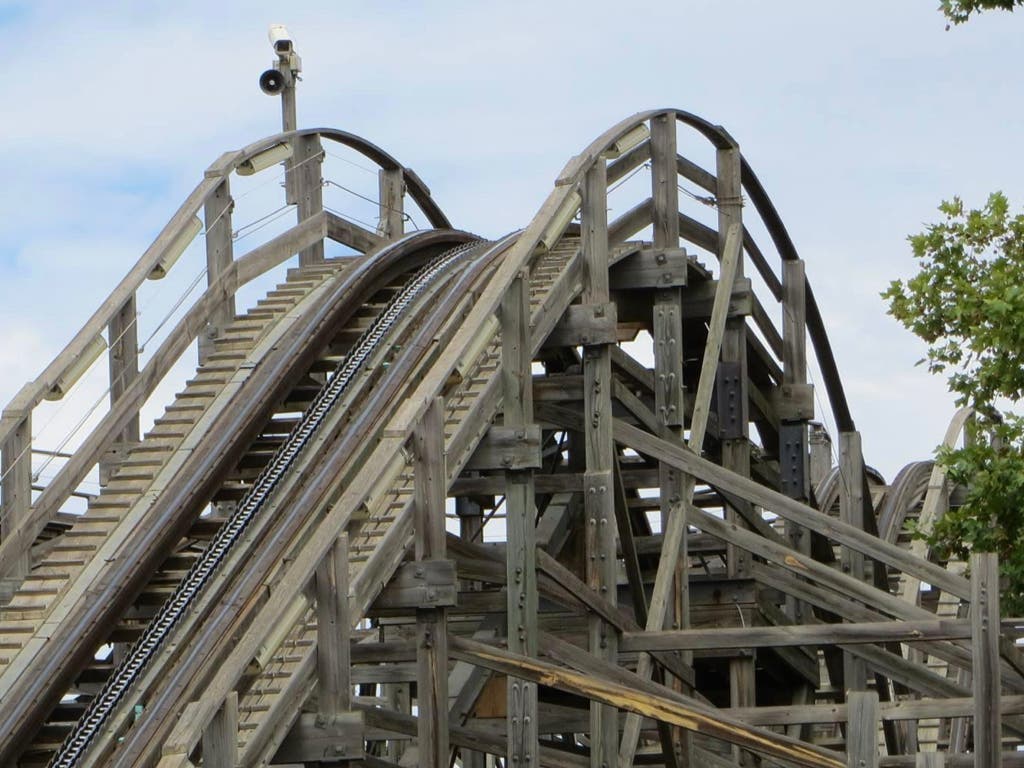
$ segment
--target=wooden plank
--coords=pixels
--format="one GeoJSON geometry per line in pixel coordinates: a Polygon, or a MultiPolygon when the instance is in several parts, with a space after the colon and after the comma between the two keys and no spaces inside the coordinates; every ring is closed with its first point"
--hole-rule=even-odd
{"type": "Polygon", "coordinates": [[[203,735],[203,768],[235,768],[237,760],[238,718],[238,692],[232,691],[228,695],[218,711],[206,728],[203,735]]]}
{"type": "Polygon", "coordinates": [[[401,565],[395,575],[380,592],[373,604],[373,611],[378,612],[393,609],[405,609],[451,607],[457,604],[458,585],[454,561],[445,559],[419,560],[401,565]]]}
{"type": "MultiPolygon", "coordinates": [[[[294,153],[291,159],[291,175],[294,183],[297,211],[297,222],[301,223],[323,212],[323,196],[322,163],[324,155],[319,135],[314,133],[293,138],[294,153]]],[[[320,240],[303,249],[299,254],[299,266],[321,263],[324,261],[324,242],[320,240]]]]}
{"type": "MultiPolygon", "coordinates": [[[[863,462],[859,432],[841,432],[840,437],[840,519],[848,525],[864,530],[864,504],[861,479],[863,472],[863,462]]],[[[844,690],[862,691],[866,689],[867,679],[865,666],[862,660],[848,654],[844,654],[844,690]]],[[[849,547],[843,547],[840,556],[842,570],[858,581],[864,581],[864,556],[856,550],[849,547]]]]}
{"type": "Polygon", "coordinates": [[[532,424],[523,426],[511,427],[499,425],[492,425],[481,439],[473,453],[465,464],[464,470],[513,470],[536,469],[541,467],[541,431],[539,425],[532,424]]]}
{"type": "Polygon", "coordinates": [[[389,241],[396,240],[404,234],[404,205],[405,185],[403,168],[385,168],[378,171],[379,187],[379,213],[377,234],[384,239],[389,241]]]}
{"type": "Polygon", "coordinates": [[[851,691],[847,696],[848,717],[847,738],[847,768],[878,768],[879,761],[878,748],[879,718],[879,701],[877,692],[851,691]]]}
{"type": "Polygon", "coordinates": [[[239,257],[236,262],[238,287],[245,284],[299,253],[306,251],[327,235],[329,214],[322,212],[315,215],[239,257]]]}
{"type": "MultiPolygon", "coordinates": [[[[136,297],[134,295],[113,315],[108,326],[110,401],[112,408],[139,374],[138,331],[136,311],[136,297]]],[[[124,444],[133,444],[139,441],[140,436],[138,415],[136,415],[115,441],[124,444]]],[[[101,484],[105,483],[104,477],[110,474],[100,467],[101,484]]]]}
{"type": "MultiPolygon", "coordinates": [[[[849,715],[847,705],[839,703],[769,706],[722,710],[726,714],[753,725],[766,726],[784,726],[796,724],[831,723],[844,723],[849,715]]],[[[906,699],[895,702],[880,702],[880,717],[883,722],[916,720],[930,718],[972,717],[974,710],[974,697],[906,699]]],[[[1003,698],[1003,714],[1024,715],[1024,696],[1009,696],[1003,698]]]]}
{"type": "Polygon", "coordinates": [[[331,239],[365,254],[378,249],[388,242],[385,239],[373,232],[360,226],[329,211],[325,211],[327,222],[327,236],[331,239]]]}
{"type": "Polygon", "coordinates": [[[645,289],[680,287],[687,285],[690,260],[684,248],[641,248],[615,264],[611,269],[611,281],[615,290],[645,289]]]}
{"type": "MultiPolygon", "coordinates": [[[[536,574],[536,515],[533,470],[506,470],[506,531],[507,635],[509,650],[529,656],[536,655],[538,600],[536,574]]],[[[503,427],[523,430],[533,422],[532,381],[532,354],[530,332],[529,275],[524,269],[511,284],[501,303],[503,427]]],[[[529,765],[539,748],[536,683],[513,676],[506,680],[506,721],[507,753],[512,764],[529,765]]]]}
{"type": "Polygon", "coordinates": [[[973,552],[970,559],[971,585],[970,619],[972,628],[973,667],[972,672],[972,691],[975,703],[974,714],[974,749],[977,767],[999,768],[1001,756],[1001,732],[999,644],[999,613],[1000,593],[998,560],[996,554],[973,552]]]}
{"type": "Polygon", "coordinates": [[[316,765],[334,765],[342,761],[359,760],[364,757],[365,724],[362,712],[345,711],[337,713],[329,717],[314,713],[302,713],[287,734],[273,758],[272,764],[302,763],[316,765]]]}
{"type": "Polygon", "coordinates": [[[620,648],[622,652],[661,650],[691,650],[721,648],[749,648],[895,642],[908,643],[927,641],[968,639],[971,635],[970,621],[957,619],[911,620],[835,624],[680,630],[651,632],[623,632],[620,648]]]}
{"type": "Polygon", "coordinates": [[[615,303],[605,302],[589,302],[579,305],[570,305],[558,323],[545,340],[544,347],[555,347],[603,344],[615,344],[618,340],[616,309],[615,303]]]}
{"type": "Polygon", "coordinates": [[[351,708],[352,700],[351,655],[351,630],[353,622],[349,609],[349,548],[348,533],[343,533],[317,570],[316,576],[317,608],[317,658],[318,708],[322,716],[330,718],[351,708]]]}
{"type": "MultiPolygon", "coordinates": [[[[450,652],[453,657],[484,666],[500,673],[525,677],[553,688],[598,701],[648,717],[677,725],[688,730],[735,744],[764,755],[802,766],[829,768],[841,768],[844,763],[828,751],[781,735],[755,729],[666,689],[665,694],[658,696],[647,690],[639,691],[634,687],[561,668],[554,665],[455,636],[450,639],[450,652]]],[[[633,676],[623,669],[623,674],[633,676]]]]}
{"type": "MultiPolygon", "coordinates": [[[[416,610],[417,646],[417,728],[418,756],[421,764],[431,766],[445,766],[449,759],[448,714],[447,623],[446,608],[420,608],[416,610]]],[[[415,554],[417,561],[443,559],[446,548],[446,534],[444,524],[446,475],[444,445],[444,398],[435,397],[413,435],[415,458],[414,478],[415,484],[414,522],[415,528],[415,554]]]]}
{"type": "MultiPolygon", "coordinates": [[[[587,586],[593,591],[608,597],[614,605],[617,598],[617,564],[615,538],[614,486],[612,473],[615,451],[611,431],[612,410],[611,399],[611,359],[608,344],[614,343],[614,337],[597,337],[583,348],[585,430],[584,523],[585,575],[587,586]]],[[[582,189],[581,221],[584,274],[581,302],[595,314],[609,315],[609,270],[606,166],[599,161],[587,171],[582,189]]],[[[618,736],[618,715],[614,708],[592,701],[590,709],[591,768],[614,768],[617,764],[618,736]]],[[[613,661],[617,658],[618,639],[615,626],[595,615],[588,618],[589,652],[600,658],[613,661]]]]}
{"type": "MultiPolygon", "coordinates": [[[[29,523],[31,512],[32,459],[31,450],[31,410],[26,410],[19,413],[5,412],[5,416],[15,416],[17,425],[7,435],[0,447],[0,491],[2,505],[0,509],[0,544],[6,544],[17,531],[24,530],[29,523]]],[[[7,566],[0,571],[0,604],[4,604],[30,570],[30,546],[25,546],[19,549],[12,549],[12,557],[7,566]]]]}
{"type": "MultiPolygon", "coordinates": [[[[229,269],[234,259],[233,252],[232,213],[235,204],[230,194],[229,177],[225,175],[204,204],[204,214],[207,272],[207,282],[210,287],[229,269]]],[[[201,364],[213,352],[215,342],[233,320],[235,313],[235,303],[233,295],[225,295],[209,315],[205,329],[199,338],[199,359],[201,364]]]]}

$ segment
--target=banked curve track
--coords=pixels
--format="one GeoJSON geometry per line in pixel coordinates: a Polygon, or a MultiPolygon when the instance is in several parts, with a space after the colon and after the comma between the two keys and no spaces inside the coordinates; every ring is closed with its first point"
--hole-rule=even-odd
{"type": "MultiPolygon", "coordinates": [[[[763,187],[727,131],[684,111],[655,109],[621,121],[569,161],[529,226],[492,243],[453,229],[419,177],[370,142],[341,131],[317,128],[271,137],[220,158],[145,255],[59,357],[4,410],[0,570],[10,593],[0,611],[0,766],[246,766],[363,760],[367,765],[481,763],[482,755],[539,754],[539,765],[585,765],[592,759],[677,765],[682,750],[709,764],[745,763],[749,751],[787,764],[841,766],[851,727],[835,719],[853,657],[868,672],[862,680],[883,702],[959,701],[976,656],[959,625],[971,595],[961,564],[934,563],[905,534],[910,522],[941,516],[950,494],[929,464],[911,464],[890,487],[863,466],[851,411],[804,264],[763,187]],[[230,197],[229,178],[241,163],[286,144],[289,194],[299,199],[297,226],[223,265],[148,366],[131,375],[102,422],[68,461],[66,473],[33,500],[21,486],[33,411],[105,326],[113,349],[126,333],[116,314],[133,307],[140,281],[166,256],[190,219],[205,210],[208,255],[230,197]],[[349,147],[380,167],[381,223],[375,233],[323,206],[325,142],[349,147]],[[200,346],[201,366],[146,436],[132,442],[123,437],[172,358],[213,325],[217,340],[200,346]],[[830,640],[773,646],[755,632],[841,621],[890,623],[892,635],[861,646],[830,640]],[[341,613],[354,642],[341,669],[325,667],[325,562],[345,551],[341,613]],[[295,254],[301,263],[247,314],[224,316],[225,296],[295,254]],[[837,465],[810,433],[816,399],[808,380],[809,339],[842,447],[837,465]],[[438,484],[455,501],[460,536],[440,545],[415,512],[438,484]],[[59,513],[60,503],[103,456],[105,485],[79,517],[59,513]],[[694,638],[664,639],[672,625],[751,633],[711,653],[694,638]],[[677,153],[677,134],[690,129],[711,143],[716,167],[708,170],[677,153]],[[946,623],[916,646],[900,645],[899,622],[926,622],[937,613],[946,623]],[[330,711],[326,669],[345,681],[347,712],[330,711]],[[415,205],[435,228],[403,235],[402,206],[415,205]],[[452,643],[412,642],[427,621],[437,621],[452,643]],[[795,706],[787,720],[757,714],[762,704],[795,706]],[[423,454],[428,422],[443,456],[423,454]],[[325,239],[363,254],[325,256],[325,239]],[[681,204],[679,192],[700,189],[696,211],[681,204]],[[505,732],[493,717],[538,727],[505,732]],[[755,240],[766,233],[779,265],[755,240]],[[942,598],[922,597],[922,582],[942,598]],[[718,581],[734,596],[724,605],[718,581]]],[[[893,760],[919,750],[970,748],[957,703],[928,705],[921,717],[871,733],[893,760]]],[[[1008,694],[1024,693],[1024,666],[1004,644],[998,677],[1008,694]]],[[[1022,731],[1012,714],[1005,724],[1011,739],[1022,731]]]]}

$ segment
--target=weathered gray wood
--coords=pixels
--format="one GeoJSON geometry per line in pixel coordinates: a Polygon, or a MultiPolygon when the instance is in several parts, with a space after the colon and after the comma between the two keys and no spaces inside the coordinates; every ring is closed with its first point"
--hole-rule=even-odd
{"type": "MultiPolygon", "coordinates": [[[[614,454],[611,431],[611,360],[607,344],[614,342],[613,335],[595,338],[583,347],[585,436],[584,516],[585,520],[586,583],[593,590],[615,601],[617,572],[614,515],[614,485],[612,481],[614,454]]],[[[590,308],[589,315],[608,317],[609,303],[607,193],[606,166],[599,161],[586,173],[582,191],[581,221],[584,276],[582,296],[583,306],[590,308]]],[[[592,702],[590,722],[592,768],[613,768],[617,763],[618,735],[618,718],[615,709],[592,702]]],[[[589,651],[602,659],[614,661],[617,653],[617,634],[614,627],[595,616],[589,620],[589,651]]]]}
{"type": "Polygon", "coordinates": [[[916,756],[915,768],[945,768],[945,753],[936,751],[937,752],[919,752],[916,756]]]}
{"type": "Polygon", "coordinates": [[[687,285],[688,279],[689,259],[685,249],[667,247],[657,249],[651,248],[639,249],[615,264],[611,269],[611,280],[614,290],[645,289],[679,287],[687,285]]]}
{"type": "MultiPolygon", "coordinates": [[[[136,298],[133,294],[127,302],[113,315],[108,326],[108,351],[110,391],[109,395],[111,406],[115,405],[138,375],[138,332],[136,312],[136,298]]],[[[139,441],[140,436],[138,415],[136,414],[114,442],[113,450],[122,455],[132,445],[139,441]]],[[[115,463],[108,461],[101,461],[99,472],[101,486],[105,484],[115,463]]]]}
{"type": "Polygon", "coordinates": [[[847,768],[878,768],[879,701],[877,692],[851,691],[847,696],[848,717],[847,738],[847,768]]]}
{"type": "Polygon", "coordinates": [[[238,693],[231,691],[205,730],[203,736],[203,768],[235,768],[237,759],[238,721],[238,693]]]}
{"type": "Polygon", "coordinates": [[[400,566],[394,577],[381,591],[374,602],[373,608],[375,612],[390,609],[404,609],[449,607],[456,605],[458,590],[454,561],[436,558],[435,560],[420,560],[400,566]]]}
{"type": "Polygon", "coordinates": [[[326,210],[326,215],[328,228],[327,235],[330,239],[364,253],[368,253],[383,246],[388,241],[375,233],[326,210]]]}
{"type": "MultiPolygon", "coordinates": [[[[861,479],[863,470],[860,434],[856,432],[842,432],[840,436],[840,519],[848,525],[864,530],[864,504],[861,479]]],[[[844,656],[844,686],[847,691],[865,691],[867,681],[866,668],[862,660],[848,654],[844,656]]],[[[843,572],[860,581],[864,580],[864,558],[861,553],[845,546],[841,551],[841,564],[843,572]]]]}
{"type": "Polygon", "coordinates": [[[513,427],[492,425],[481,439],[465,466],[466,470],[492,470],[496,469],[513,470],[535,469],[541,467],[541,431],[537,424],[513,427]]]}
{"type": "Polygon", "coordinates": [[[618,340],[615,304],[607,302],[590,302],[580,305],[571,305],[545,341],[545,347],[572,346],[606,344],[613,344],[618,340]]]}
{"type": "MultiPolygon", "coordinates": [[[[666,722],[739,745],[747,749],[797,765],[826,768],[841,768],[843,762],[826,750],[776,734],[752,728],[725,716],[716,710],[680,696],[667,689],[664,695],[658,696],[646,690],[639,692],[636,687],[593,677],[459,637],[451,637],[450,650],[453,657],[482,665],[501,673],[526,677],[552,687],[666,722]]],[[[622,674],[635,677],[623,669],[622,674]]]]}
{"type": "MultiPolygon", "coordinates": [[[[510,651],[528,656],[536,655],[538,601],[536,575],[536,541],[534,479],[532,469],[506,471],[507,547],[506,567],[507,591],[507,640],[510,651]]],[[[530,333],[529,276],[524,270],[511,284],[501,303],[503,426],[512,429],[524,429],[533,423],[532,383],[532,359],[530,333]]],[[[528,766],[536,761],[539,749],[538,738],[537,689],[535,682],[510,676],[507,680],[506,711],[507,751],[511,765],[528,766]]]]}
{"type": "Polygon", "coordinates": [[[933,641],[940,640],[968,639],[971,635],[970,621],[953,619],[934,620],[915,619],[913,620],[843,624],[805,625],[683,630],[651,632],[623,632],[620,651],[682,650],[792,646],[808,646],[838,644],[933,641]]]}
{"type": "Polygon", "coordinates": [[[972,671],[972,690],[975,703],[974,718],[974,751],[978,768],[998,768],[1001,756],[999,634],[999,609],[1000,597],[998,559],[994,553],[971,553],[971,593],[970,616],[972,631],[973,666],[972,671]]]}
{"type": "Polygon", "coordinates": [[[235,261],[237,286],[240,286],[259,276],[297,254],[307,250],[326,236],[328,225],[327,218],[329,214],[321,212],[305,220],[301,223],[241,256],[235,261]]]}
{"type": "MultiPolygon", "coordinates": [[[[208,285],[213,285],[231,265],[233,260],[232,213],[234,202],[231,196],[228,176],[224,176],[204,204],[204,218],[206,247],[207,281],[208,285]]],[[[226,295],[211,312],[203,333],[199,339],[199,359],[201,364],[212,353],[215,340],[221,336],[224,330],[233,320],[235,313],[235,303],[233,295],[226,295]]]]}
{"type": "MultiPolygon", "coordinates": [[[[297,222],[301,223],[323,211],[322,163],[324,155],[319,135],[311,134],[293,138],[294,150],[291,173],[294,183],[297,211],[297,222]]],[[[299,255],[299,264],[304,265],[320,263],[324,260],[324,243],[319,241],[302,250],[299,255]]]]}
{"type": "Polygon", "coordinates": [[[403,169],[399,168],[392,169],[380,169],[379,174],[379,221],[377,234],[386,240],[395,240],[402,236],[404,229],[404,206],[405,184],[403,169]]]}
{"type": "MultiPolygon", "coordinates": [[[[31,451],[31,410],[19,411],[4,411],[4,417],[15,419],[16,427],[8,433],[0,447],[0,508],[0,543],[6,543],[15,531],[23,529],[31,513],[32,458],[31,451]]],[[[30,548],[26,546],[19,550],[14,550],[9,565],[0,572],[0,604],[6,603],[10,595],[28,573],[30,565],[30,548]]]]}
{"type": "MultiPolygon", "coordinates": [[[[417,658],[418,756],[421,765],[444,768],[449,760],[448,723],[447,619],[445,608],[417,608],[417,658]]],[[[444,445],[444,398],[437,397],[432,401],[413,436],[415,455],[415,554],[418,561],[443,559],[446,549],[446,534],[444,524],[446,475],[444,445]]]]}
{"type": "Polygon", "coordinates": [[[292,727],[278,749],[273,759],[274,764],[302,763],[317,765],[332,765],[345,761],[362,759],[364,755],[363,740],[366,735],[363,712],[345,711],[329,717],[320,714],[303,713],[292,727]]]}
{"type": "Polygon", "coordinates": [[[348,534],[344,532],[318,569],[316,575],[317,609],[317,660],[318,704],[319,712],[326,717],[332,717],[351,708],[352,698],[351,661],[351,630],[353,621],[350,615],[348,598],[349,586],[349,549],[348,534]]]}

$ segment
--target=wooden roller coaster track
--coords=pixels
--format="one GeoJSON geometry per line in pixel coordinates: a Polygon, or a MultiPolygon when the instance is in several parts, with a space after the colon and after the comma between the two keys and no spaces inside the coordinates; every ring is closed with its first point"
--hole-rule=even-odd
{"type": "MultiPolygon", "coordinates": [[[[994,561],[939,562],[909,531],[941,516],[957,496],[931,462],[911,463],[889,484],[866,465],[822,316],[794,244],[759,180],[727,131],[685,111],[662,109],[636,114],[605,132],[568,162],[527,227],[493,242],[453,228],[418,176],[371,142],[335,129],[291,130],[219,157],[147,251],[56,359],[5,408],[0,423],[0,766],[156,766],[168,768],[280,765],[581,766],[887,766],[1019,763],[1024,734],[1024,667],[1011,625],[1000,623],[994,561]],[[33,416],[46,400],[61,397],[107,346],[111,402],[43,487],[33,475],[33,416]],[[145,278],[165,274],[200,223],[205,231],[207,285],[140,368],[136,302],[145,278]],[[234,253],[232,179],[268,158],[285,159],[287,200],[297,211],[296,225],[242,254],[234,253]],[[324,207],[325,148],[341,145],[379,169],[379,224],[375,231],[324,207]],[[139,416],[198,343],[198,367],[144,435],[139,416]],[[238,288],[272,273],[284,280],[246,313],[235,314],[238,288]],[[683,131],[710,143],[715,167],[706,169],[677,151],[683,131]],[[814,418],[826,399],[838,433],[830,437],[814,418]],[[404,232],[412,207],[429,221],[429,229],[404,232]],[[808,341],[822,379],[818,394],[809,382],[808,341]],[[99,493],[79,490],[96,475],[99,493]],[[702,191],[681,199],[681,183],[702,191]]],[[[954,419],[945,440],[952,445],[970,424],[966,411],[954,419]]]]}

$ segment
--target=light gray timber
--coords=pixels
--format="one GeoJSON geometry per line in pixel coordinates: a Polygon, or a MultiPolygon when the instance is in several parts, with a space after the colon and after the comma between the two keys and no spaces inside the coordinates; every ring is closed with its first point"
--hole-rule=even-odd
{"type": "Polygon", "coordinates": [[[381,169],[378,174],[379,184],[379,213],[377,234],[387,241],[396,240],[404,234],[404,207],[405,183],[403,168],[392,169],[381,169]]]}
{"type": "Polygon", "coordinates": [[[238,722],[238,692],[231,691],[204,731],[202,742],[203,746],[203,768],[235,768],[237,760],[238,722]]]}
{"type": "MultiPolygon", "coordinates": [[[[419,764],[430,768],[447,768],[449,759],[448,718],[447,620],[445,608],[416,608],[417,646],[417,736],[419,764]]],[[[444,524],[446,475],[444,445],[444,398],[437,397],[431,402],[413,436],[415,459],[414,477],[415,483],[414,523],[415,529],[415,555],[418,562],[443,559],[446,549],[446,536],[444,524]]]]}
{"type": "Polygon", "coordinates": [[[879,760],[878,750],[879,716],[879,705],[878,694],[873,691],[850,691],[847,695],[848,718],[847,735],[847,768],[878,768],[879,760]]]}
{"type": "MultiPolygon", "coordinates": [[[[840,437],[840,520],[848,525],[864,530],[864,501],[862,491],[863,462],[859,432],[841,432],[840,437]]],[[[866,668],[862,660],[848,654],[844,654],[844,688],[848,691],[864,691],[867,685],[866,668]]],[[[844,546],[841,551],[841,566],[844,573],[859,581],[864,581],[864,555],[854,549],[844,546]]]]}
{"type": "MultiPolygon", "coordinates": [[[[538,602],[536,575],[536,540],[534,478],[532,470],[506,470],[507,606],[507,642],[510,650],[528,656],[536,655],[538,602]]],[[[529,275],[524,269],[511,283],[501,302],[503,427],[523,430],[533,423],[532,382],[532,359],[530,330],[529,275]]],[[[507,680],[506,705],[507,752],[510,765],[516,768],[528,768],[537,761],[539,747],[536,682],[510,676],[507,680]]]]}
{"type": "Polygon", "coordinates": [[[321,715],[328,718],[349,710],[352,703],[351,644],[351,630],[353,622],[349,609],[349,549],[348,534],[344,532],[316,571],[317,613],[317,660],[318,708],[321,715]]]}
{"type": "MultiPolygon", "coordinates": [[[[294,180],[295,196],[295,203],[297,207],[297,223],[301,223],[323,211],[323,190],[322,167],[324,154],[319,135],[313,134],[293,138],[294,151],[291,174],[294,180]]],[[[299,266],[321,263],[324,259],[324,245],[321,239],[299,252],[299,266]]]]}
{"type": "Polygon", "coordinates": [[[970,618],[972,627],[972,649],[973,653],[972,690],[975,703],[974,720],[974,752],[978,768],[998,768],[1000,764],[1001,729],[999,656],[1000,596],[998,558],[994,553],[975,553],[970,556],[971,580],[970,618]]]}
{"type": "MultiPolygon", "coordinates": [[[[233,249],[232,214],[234,203],[230,192],[229,177],[225,175],[204,204],[204,216],[208,286],[212,286],[228,269],[234,260],[233,249]]],[[[201,364],[212,353],[215,340],[221,336],[225,328],[233,321],[235,313],[235,303],[233,294],[224,297],[211,312],[203,333],[199,338],[199,360],[201,364]]]]}

